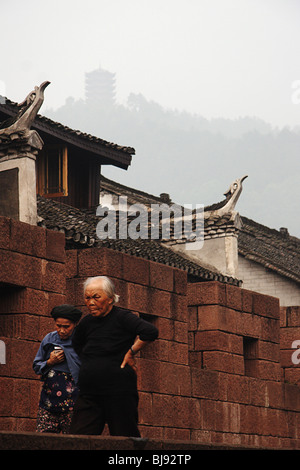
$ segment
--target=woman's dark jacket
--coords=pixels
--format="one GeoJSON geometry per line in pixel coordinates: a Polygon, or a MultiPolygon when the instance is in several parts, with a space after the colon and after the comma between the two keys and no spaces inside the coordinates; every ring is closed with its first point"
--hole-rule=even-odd
{"type": "Polygon", "coordinates": [[[149,322],[142,319],[128,310],[113,306],[112,310],[105,317],[100,317],[88,315],[83,318],[75,330],[72,341],[74,349],[81,359],[81,365],[78,384],[81,394],[86,395],[118,394],[132,392],[136,392],[137,388],[136,372],[128,365],[121,369],[121,365],[125,355],[133,344],[137,336],[143,341],[154,341],[158,335],[158,331],[156,327],[149,322]]]}

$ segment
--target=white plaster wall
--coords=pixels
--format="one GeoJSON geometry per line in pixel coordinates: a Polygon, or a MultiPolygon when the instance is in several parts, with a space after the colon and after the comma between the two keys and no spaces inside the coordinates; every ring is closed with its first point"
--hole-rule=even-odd
{"type": "Polygon", "coordinates": [[[295,282],[273,272],[265,268],[261,265],[253,261],[247,259],[242,256],[238,256],[238,278],[243,281],[243,288],[279,298],[281,306],[300,306],[300,285],[295,282]]]}
{"type": "Polygon", "coordinates": [[[200,242],[196,242],[195,245],[200,244],[200,248],[196,250],[192,249],[194,243],[184,244],[186,243],[178,244],[171,244],[165,243],[165,246],[169,246],[173,251],[177,251],[186,257],[208,269],[219,272],[225,275],[237,278],[238,261],[237,252],[237,238],[233,236],[228,236],[226,237],[221,237],[217,238],[205,239],[204,243],[200,242]]]}
{"type": "Polygon", "coordinates": [[[19,220],[36,226],[37,220],[37,211],[36,188],[36,177],[35,158],[21,157],[16,156],[9,159],[3,159],[0,163],[0,171],[16,168],[19,168],[19,220]]]}

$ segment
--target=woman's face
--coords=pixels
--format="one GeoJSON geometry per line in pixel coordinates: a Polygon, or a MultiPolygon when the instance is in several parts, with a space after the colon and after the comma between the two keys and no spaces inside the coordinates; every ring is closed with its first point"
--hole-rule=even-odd
{"type": "Polygon", "coordinates": [[[56,330],[58,333],[59,337],[63,340],[65,340],[69,338],[72,334],[76,325],[71,321],[67,319],[63,318],[57,318],[55,321],[56,330]]]}
{"type": "Polygon", "coordinates": [[[98,281],[88,285],[85,291],[84,297],[85,303],[88,308],[89,312],[94,316],[104,316],[108,314],[112,308],[113,304],[113,299],[107,296],[105,292],[102,287],[102,282],[98,281]]]}

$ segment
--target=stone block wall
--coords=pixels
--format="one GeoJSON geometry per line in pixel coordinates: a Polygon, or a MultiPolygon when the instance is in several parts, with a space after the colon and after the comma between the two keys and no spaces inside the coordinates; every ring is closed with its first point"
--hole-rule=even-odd
{"type": "Polygon", "coordinates": [[[73,303],[85,313],[82,286],[88,276],[107,275],[114,280],[120,299],[119,305],[143,316],[159,328],[159,338],[138,355],[139,418],[142,436],[152,439],[186,441],[217,445],[232,445],[283,448],[300,448],[299,435],[300,394],[293,368],[287,367],[283,361],[285,350],[290,343],[291,328],[296,326],[298,310],[286,310],[285,320],[281,319],[278,299],[240,288],[215,282],[188,283],[186,272],[109,249],[101,248],[64,251],[64,234],[28,225],[0,217],[0,339],[6,347],[6,364],[0,364],[0,431],[34,431],[41,383],[32,370],[32,363],[42,337],[54,327],[49,314],[53,306],[66,302],[73,303]]]}
{"type": "Polygon", "coordinates": [[[300,306],[290,307],[281,307],[281,320],[280,343],[280,349],[282,372],[282,377],[285,382],[293,384],[300,385],[300,311],[300,306]]]}
{"type": "Polygon", "coordinates": [[[63,234],[33,226],[12,219],[0,217],[0,339],[5,350],[3,356],[5,363],[0,364],[0,429],[17,431],[28,430],[34,430],[38,402],[41,384],[32,368],[32,362],[39,346],[39,342],[47,332],[53,330],[53,320],[49,317],[49,313],[54,306],[65,302],[65,239],[63,234]]]}
{"type": "Polygon", "coordinates": [[[140,427],[143,437],[163,439],[189,440],[208,443],[247,446],[274,447],[299,447],[298,437],[300,396],[298,385],[283,382],[280,352],[280,311],[278,299],[240,288],[215,282],[189,284],[185,273],[173,268],[105,249],[67,251],[67,284],[68,300],[84,310],[82,285],[87,276],[103,274],[112,278],[120,295],[120,305],[148,318],[159,328],[159,339],[142,352],[138,360],[139,371],[138,380],[140,400],[140,427]]]}
{"type": "Polygon", "coordinates": [[[299,447],[299,419],[300,393],[297,384],[283,382],[280,358],[280,312],[278,299],[235,287],[214,282],[189,285],[188,291],[190,318],[190,352],[192,395],[199,398],[198,404],[200,409],[201,423],[198,430],[193,430],[191,437],[198,440],[231,444],[252,445],[281,448],[293,446],[299,447]]]}

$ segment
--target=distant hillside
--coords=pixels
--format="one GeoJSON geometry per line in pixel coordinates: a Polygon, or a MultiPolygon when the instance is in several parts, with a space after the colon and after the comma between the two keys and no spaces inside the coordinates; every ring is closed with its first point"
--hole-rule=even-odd
{"type": "Polygon", "coordinates": [[[256,117],[246,117],[235,120],[221,119],[208,120],[201,116],[173,110],[166,110],[157,103],[148,101],[141,95],[130,94],[127,106],[117,105],[107,108],[89,106],[82,100],[67,99],[65,105],[55,111],[49,109],[44,112],[46,116],[69,126],[95,135],[118,144],[131,146],[137,149],[131,167],[127,172],[109,167],[101,169],[104,175],[117,181],[157,195],[163,192],[169,193],[173,201],[183,204],[191,204],[202,203],[206,205],[222,200],[225,192],[233,180],[246,174],[250,177],[244,182],[244,189],[238,204],[238,209],[241,214],[273,228],[287,227],[292,235],[300,237],[299,181],[300,169],[300,131],[290,129],[278,130],[256,117]]]}

